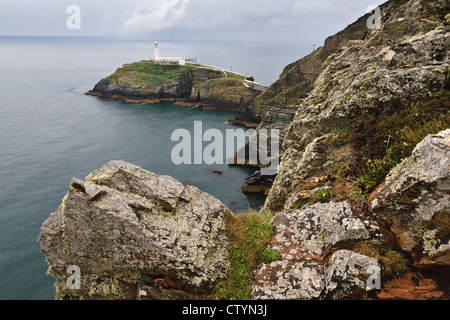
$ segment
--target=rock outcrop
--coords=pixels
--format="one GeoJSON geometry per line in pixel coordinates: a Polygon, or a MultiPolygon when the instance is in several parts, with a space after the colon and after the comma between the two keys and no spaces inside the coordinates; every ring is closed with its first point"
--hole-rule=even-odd
{"type": "Polygon", "coordinates": [[[373,241],[382,242],[386,241],[375,221],[368,217],[360,216],[351,206],[348,202],[328,202],[308,206],[302,210],[298,210],[277,214],[274,223],[275,230],[268,247],[281,253],[281,260],[262,265],[258,270],[253,288],[254,299],[311,299],[338,298],[352,295],[357,293],[358,289],[366,287],[367,280],[371,273],[368,267],[376,267],[381,270],[380,262],[376,259],[344,249],[359,241],[373,241]]]}
{"type": "Polygon", "coordinates": [[[449,62],[450,35],[448,13],[450,9],[447,1],[409,0],[411,1],[389,1],[381,9],[381,29],[366,29],[368,33],[359,45],[342,47],[335,53],[328,57],[314,83],[314,87],[296,108],[296,114],[284,137],[283,148],[284,152],[277,176],[266,203],[266,209],[279,210],[285,207],[286,202],[298,188],[301,177],[299,165],[309,145],[316,139],[336,131],[351,127],[358,120],[366,117],[393,114],[402,106],[407,106],[421,99],[427,98],[444,89],[448,90],[450,75],[449,62]]]}
{"type": "Polygon", "coordinates": [[[271,84],[267,90],[257,97],[250,106],[245,114],[245,118],[252,122],[259,122],[263,128],[271,128],[280,130],[280,134],[283,139],[290,124],[294,119],[298,107],[314,88],[314,82],[321,71],[323,63],[332,55],[344,47],[347,47],[351,41],[360,41],[365,40],[369,32],[367,25],[367,20],[370,14],[367,14],[345,28],[341,31],[327,38],[323,45],[310,54],[286,66],[280,75],[278,80],[271,84]]]}
{"type": "Polygon", "coordinates": [[[391,231],[395,236],[395,243],[403,250],[410,252],[416,265],[450,265],[450,159],[450,128],[435,135],[428,135],[414,150],[411,156],[405,160],[392,170],[381,187],[373,193],[370,206],[378,221],[382,222],[385,228],[391,231]]]}
{"type": "MultiPolygon", "coordinates": [[[[265,259],[256,260],[252,293],[254,299],[329,299],[368,298],[367,290],[380,289],[370,297],[380,299],[437,299],[448,296],[437,282],[422,275],[424,268],[445,274],[450,264],[449,194],[450,190],[449,161],[450,129],[441,131],[443,126],[448,128],[448,101],[413,115],[412,122],[398,130],[413,136],[415,149],[402,149],[399,136],[378,134],[395,120],[394,116],[413,109],[422,100],[447,97],[450,86],[450,6],[446,0],[391,0],[381,6],[381,29],[367,29],[368,14],[326,41],[324,47],[285,68],[278,81],[259,97],[238,121],[253,126],[260,121],[258,129],[280,128],[280,137],[283,141],[282,160],[275,179],[256,174],[248,179],[244,189],[248,192],[269,193],[263,210],[273,214],[273,234],[267,236],[261,248],[269,241],[265,259]],[[373,148],[366,136],[381,140],[383,151],[380,158],[363,157],[373,148]],[[428,135],[422,133],[431,131],[428,120],[422,123],[417,118],[435,110],[439,129],[428,135]],[[358,124],[369,119],[376,130],[370,127],[361,139],[358,124]]],[[[225,221],[234,217],[221,202],[193,187],[184,185],[169,177],[154,174],[122,161],[112,161],[83,180],[73,179],[61,206],[43,224],[40,237],[42,249],[50,265],[49,272],[57,278],[57,299],[176,299],[197,298],[209,292],[216,282],[229,276],[233,236],[228,237],[225,221]],[[68,287],[67,267],[76,265],[81,271],[81,288],[75,291],[68,287]]],[[[113,77],[101,81],[97,89],[111,95],[121,92],[130,99],[184,99],[183,103],[198,105],[203,103],[246,108],[256,96],[243,97],[239,87],[243,79],[223,76],[223,71],[200,69],[180,69],[172,73],[146,89],[128,71],[125,78],[113,77]]]]}
{"type": "MultiPolygon", "coordinates": [[[[341,31],[325,40],[324,45],[305,57],[286,66],[278,79],[265,92],[258,96],[239,120],[244,123],[259,123],[259,129],[278,130],[281,142],[288,140],[280,149],[280,156],[287,152],[287,160],[296,156],[294,163],[298,161],[302,151],[311,140],[341,128],[347,127],[357,119],[369,115],[393,112],[398,105],[412,101],[417,98],[428,96],[443,86],[448,63],[445,52],[448,51],[448,23],[444,15],[449,11],[444,1],[389,1],[380,6],[382,28],[369,30],[368,22],[372,17],[372,13],[368,13],[341,31]]],[[[280,203],[285,196],[281,190],[274,190],[275,202],[280,203]]],[[[289,164],[285,161],[282,170],[289,164]]],[[[295,170],[291,167],[288,171],[295,170]]]]}
{"type": "MultiPolygon", "coordinates": [[[[323,202],[311,204],[311,198],[317,198],[320,190],[330,192],[331,187],[323,187],[310,190],[308,196],[303,193],[297,194],[289,201],[289,207],[276,215],[274,222],[275,231],[269,244],[270,248],[281,253],[281,260],[261,265],[257,273],[253,289],[254,299],[337,299],[353,297],[362,294],[369,284],[369,289],[373,288],[369,279],[379,270],[378,281],[380,290],[382,274],[384,280],[389,267],[386,263],[394,264],[394,269],[407,262],[399,255],[390,262],[379,260],[375,248],[381,244],[382,251],[391,252],[391,248],[398,248],[407,256],[411,256],[415,267],[426,268],[447,266],[438,273],[448,273],[450,246],[449,227],[450,209],[450,164],[449,160],[450,148],[450,128],[435,135],[429,135],[417,145],[412,154],[391,170],[385,181],[369,196],[370,204],[368,208],[359,210],[350,201],[338,202],[328,199],[323,202]],[[365,255],[357,252],[361,243],[373,243],[365,255]]],[[[415,284],[410,273],[405,279],[399,278],[390,280],[376,296],[380,299],[425,299],[440,298],[445,294],[432,279],[418,280],[419,284],[415,284]]]]}
{"type": "Polygon", "coordinates": [[[262,175],[260,171],[257,171],[246,179],[242,188],[243,193],[256,194],[262,194],[267,195],[273,183],[274,177],[270,175],[262,175]]]}
{"type": "Polygon", "coordinates": [[[245,76],[216,68],[204,66],[197,64],[187,64],[183,66],[173,63],[167,63],[148,61],[141,61],[125,65],[119,68],[111,75],[101,80],[86,94],[96,96],[133,103],[155,103],[173,101],[181,106],[196,107],[202,107],[206,109],[223,110],[238,112],[244,112],[260,92],[244,86],[245,76]]]}
{"type": "MultiPolygon", "coordinates": [[[[383,185],[379,186],[370,198],[372,202],[368,208],[362,189],[354,190],[356,182],[343,179],[360,151],[355,148],[355,123],[369,118],[376,122],[389,117],[423,99],[438,96],[449,89],[450,72],[449,65],[450,6],[447,1],[389,1],[381,7],[381,28],[370,30],[361,24],[367,22],[367,16],[358,23],[368,32],[358,41],[350,41],[334,49],[325,60],[309,92],[298,96],[298,104],[287,109],[295,109],[295,117],[284,134],[283,154],[278,173],[265,204],[265,210],[276,211],[275,230],[269,247],[280,252],[282,259],[261,266],[258,270],[253,289],[254,299],[338,299],[356,296],[367,289],[368,269],[375,270],[379,267],[384,278],[390,263],[407,270],[409,256],[417,267],[432,267],[448,265],[449,240],[448,225],[448,178],[448,130],[425,138],[416,148],[412,155],[392,170],[383,185]],[[372,249],[361,253],[360,247],[375,242],[382,243],[380,252],[398,257],[390,262],[372,249]],[[339,185],[347,190],[337,196],[336,191],[339,185]],[[349,197],[352,201],[334,202],[341,197],[349,197]],[[324,203],[316,203],[319,196],[326,198],[324,203]],[[363,221],[370,221],[369,225],[364,225],[363,221]]],[[[270,112],[283,108],[283,88],[276,92],[270,89],[252,104],[259,113],[262,126],[277,126],[283,122],[270,112]],[[264,96],[269,97],[266,102],[273,100],[275,108],[271,109],[269,103],[261,103],[264,96]]],[[[435,286],[425,297],[437,298],[442,295],[435,286]]],[[[370,167],[374,173],[380,174],[381,160],[370,167]]],[[[290,85],[304,85],[305,78],[297,78],[290,85]]],[[[378,298],[385,299],[396,295],[385,293],[378,298]]],[[[443,117],[442,123],[448,122],[448,117],[443,117]]]]}
{"type": "Polygon", "coordinates": [[[102,168],[94,171],[83,180],[72,179],[68,193],[64,198],[60,207],[43,223],[39,238],[42,250],[50,266],[48,272],[56,277],[56,299],[191,299],[210,290],[217,280],[224,277],[229,266],[228,251],[229,242],[225,230],[225,219],[227,215],[232,215],[220,201],[192,186],[186,186],[171,177],[156,175],[124,161],[111,161],[102,168]],[[78,266],[80,273],[80,288],[76,291],[68,287],[68,266],[78,266]]]}

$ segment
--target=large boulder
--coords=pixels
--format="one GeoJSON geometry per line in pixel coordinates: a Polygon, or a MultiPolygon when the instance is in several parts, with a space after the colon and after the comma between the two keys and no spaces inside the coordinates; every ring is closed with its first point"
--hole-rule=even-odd
{"type": "Polygon", "coordinates": [[[426,266],[431,265],[450,265],[450,177],[449,173],[450,163],[449,157],[450,153],[450,128],[435,135],[429,135],[417,145],[411,156],[405,159],[389,173],[385,181],[372,195],[371,208],[379,221],[395,235],[395,242],[402,249],[410,252],[416,265],[426,266]]]}
{"type": "Polygon", "coordinates": [[[50,266],[48,272],[56,277],[56,299],[145,299],[184,299],[208,292],[217,280],[225,276],[229,267],[228,250],[229,244],[225,228],[225,218],[231,214],[225,205],[210,195],[192,186],[186,186],[173,178],[152,173],[124,161],[111,161],[102,168],[94,171],[83,180],[72,179],[69,190],[60,207],[43,223],[39,238],[42,250],[50,266]],[[80,281],[79,290],[71,290],[68,270],[69,266],[79,267],[80,281]]]}
{"type": "Polygon", "coordinates": [[[381,239],[382,235],[376,223],[368,217],[360,216],[351,206],[348,201],[340,202],[331,201],[326,203],[318,203],[307,207],[302,210],[295,210],[291,212],[280,213],[275,219],[275,231],[270,246],[281,253],[288,260],[296,259],[295,260],[311,258],[314,259],[319,259],[329,253],[329,251],[337,245],[350,241],[363,240],[368,240],[377,238],[381,239]]]}
{"type": "Polygon", "coordinates": [[[281,260],[264,264],[258,268],[253,288],[253,298],[258,299],[312,299],[339,298],[353,295],[361,287],[365,288],[369,273],[367,269],[371,266],[381,267],[378,260],[349,250],[342,250],[359,241],[376,241],[385,242],[384,237],[377,225],[371,218],[359,215],[351,206],[348,201],[338,202],[331,201],[327,203],[319,203],[289,212],[283,212],[277,215],[274,221],[274,233],[268,247],[277,251],[281,254],[281,260]]]}

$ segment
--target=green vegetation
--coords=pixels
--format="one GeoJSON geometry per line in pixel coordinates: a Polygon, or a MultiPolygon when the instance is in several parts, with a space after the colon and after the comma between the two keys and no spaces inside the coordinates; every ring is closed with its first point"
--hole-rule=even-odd
{"type": "Polygon", "coordinates": [[[350,130],[347,128],[343,128],[345,129],[340,129],[333,132],[332,133],[332,142],[334,147],[337,148],[342,147],[340,146],[346,145],[349,141],[350,134],[350,130]]]}
{"type": "Polygon", "coordinates": [[[316,191],[316,198],[320,201],[327,201],[329,200],[333,197],[333,193],[331,189],[323,188],[316,191]]]}
{"type": "Polygon", "coordinates": [[[122,86],[130,86],[141,90],[148,93],[155,91],[155,86],[161,84],[170,83],[178,81],[183,85],[185,95],[189,95],[192,86],[203,87],[209,89],[225,90],[232,88],[240,92],[245,89],[243,82],[245,77],[241,75],[229,72],[225,72],[220,69],[199,65],[194,65],[190,64],[182,66],[175,62],[163,62],[159,63],[152,61],[145,61],[141,61],[127,64],[117,69],[115,73],[106,78],[115,82],[122,86]]]}
{"type": "Polygon", "coordinates": [[[383,278],[389,278],[398,277],[402,275],[408,271],[411,264],[411,262],[407,259],[399,252],[390,249],[380,243],[376,242],[359,242],[354,249],[354,251],[380,260],[383,267],[383,278]]]}
{"type": "Polygon", "coordinates": [[[205,87],[209,89],[215,87],[219,87],[219,89],[222,85],[224,87],[237,86],[243,86],[243,77],[230,77],[226,78],[218,78],[210,79],[204,82],[203,82],[202,86],[205,87]]]}
{"type": "Polygon", "coordinates": [[[390,30],[390,32],[396,34],[400,34],[401,30],[401,27],[396,27],[398,28],[394,28],[390,30]]]}
{"type": "Polygon", "coordinates": [[[276,261],[281,259],[281,255],[279,252],[272,248],[267,248],[263,253],[261,258],[262,262],[266,264],[271,262],[276,261]]]}
{"type": "Polygon", "coordinates": [[[350,174],[350,170],[351,164],[348,162],[347,162],[343,164],[342,165],[339,169],[337,173],[337,177],[339,178],[343,178],[349,175],[350,174]]]}
{"type": "Polygon", "coordinates": [[[266,249],[268,243],[273,233],[273,228],[271,224],[272,215],[268,213],[251,210],[249,211],[227,219],[227,226],[228,236],[231,242],[230,255],[231,266],[228,272],[227,279],[219,282],[214,289],[214,297],[218,299],[237,300],[251,299],[251,287],[253,282],[252,273],[259,263],[266,261],[272,261],[279,258],[276,251],[272,249],[266,249]]]}
{"type": "Polygon", "coordinates": [[[242,83],[245,79],[245,76],[241,76],[241,75],[229,72],[226,72],[227,78],[228,79],[234,79],[242,83]]]}
{"type": "Polygon", "coordinates": [[[190,68],[186,66],[181,66],[176,63],[171,63],[161,64],[150,61],[144,61],[136,62],[129,64],[127,64],[117,70],[113,76],[117,79],[122,78],[127,79],[142,87],[150,85],[153,86],[163,83],[168,83],[182,79],[188,79],[190,68]]]}
{"type": "Polygon", "coordinates": [[[400,108],[389,116],[368,117],[355,123],[350,132],[349,139],[353,149],[353,162],[342,165],[337,173],[339,178],[344,178],[354,183],[356,188],[350,196],[355,200],[364,202],[365,197],[377,186],[382,182],[390,171],[405,158],[410,156],[415,146],[429,134],[435,134],[450,127],[450,94],[447,90],[443,90],[428,100],[420,101],[409,106],[400,108]]]}
{"type": "Polygon", "coordinates": [[[367,192],[365,192],[359,187],[355,187],[349,194],[349,198],[358,203],[360,203],[364,204],[368,201],[366,201],[367,192]]]}
{"type": "Polygon", "coordinates": [[[273,98],[267,101],[266,104],[278,103],[289,104],[300,104],[301,102],[308,94],[312,89],[313,81],[305,80],[283,91],[273,98]]]}

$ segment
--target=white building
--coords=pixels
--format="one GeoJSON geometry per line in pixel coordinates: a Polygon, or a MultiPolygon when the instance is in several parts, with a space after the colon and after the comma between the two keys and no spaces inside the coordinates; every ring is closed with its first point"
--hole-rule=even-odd
{"type": "MultiPolygon", "coordinates": [[[[158,42],[155,42],[154,45],[154,61],[171,62],[176,62],[180,64],[181,65],[185,65],[186,63],[186,59],[185,59],[181,57],[160,57],[159,49],[159,45],[158,42]]],[[[194,59],[189,59],[187,60],[192,61],[194,59]]]]}

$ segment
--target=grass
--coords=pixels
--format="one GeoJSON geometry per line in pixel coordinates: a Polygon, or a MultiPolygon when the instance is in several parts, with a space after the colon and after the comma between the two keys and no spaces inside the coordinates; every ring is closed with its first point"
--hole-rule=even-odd
{"type": "Polygon", "coordinates": [[[283,91],[265,103],[266,104],[280,103],[287,104],[299,104],[307,95],[311,91],[313,82],[305,80],[283,91]]]}
{"type": "Polygon", "coordinates": [[[399,252],[390,249],[386,247],[379,243],[367,242],[360,242],[355,246],[354,251],[380,260],[383,267],[383,277],[388,279],[389,278],[399,277],[408,271],[411,264],[411,262],[407,259],[399,252]]]}
{"type": "MultiPolygon", "coordinates": [[[[170,83],[176,81],[180,81],[185,84],[187,88],[194,85],[191,73],[192,68],[201,68],[209,70],[216,70],[211,68],[199,65],[191,66],[182,66],[175,62],[159,63],[145,60],[127,64],[116,70],[116,72],[107,78],[114,80],[119,83],[152,90],[157,85],[165,83],[170,83]]],[[[210,89],[216,87],[220,89],[224,89],[232,87],[242,89],[243,83],[245,77],[238,74],[227,72],[227,77],[215,78],[204,81],[201,86],[210,89]]]]}
{"type": "Polygon", "coordinates": [[[186,77],[189,73],[189,67],[181,66],[176,63],[159,64],[151,61],[146,61],[142,61],[124,65],[121,69],[120,67],[113,76],[118,76],[116,77],[124,76],[128,79],[132,79],[133,82],[142,86],[146,84],[154,86],[163,83],[169,83],[186,77]]]}
{"type": "Polygon", "coordinates": [[[396,27],[398,28],[394,28],[389,31],[392,33],[397,34],[397,35],[401,33],[401,27],[396,27]]]}
{"type": "Polygon", "coordinates": [[[337,148],[338,148],[348,143],[349,141],[350,134],[350,130],[347,128],[343,128],[345,129],[340,129],[333,132],[332,133],[332,142],[334,147],[337,148]]]}
{"type": "Polygon", "coordinates": [[[210,79],[206,81],[202,84],[202,86],[207,88],[220,87],[243,86],[243,77],[229,77],[227,78],[218,78],[210,79]]]}
{"type": "Polygon", "coordinates": [[[333,193],[331,189],[328,189],[324,188],[322,189],[318,189],[316,192],[316,196],[317,200],[322,201],[326,201],[330,200],[333,196],[333,193]]]}
{"type": "Polygon", "coordinates": [[[343,178],[349,175],[350,173],[351,164],[348,162],[347,162],[343,164],[342,165],[339,169],[337,173],[337,177],[339,178],[343,178]]]}
{"type": "Polygon", "coordinates": [[[267,248],[263,253],[261,259],[263,263],[267,264],[281,259],[281,254],[277,251],[272,248],[267,248]]]}
{"type": "Polygon", "coordinates": [[[253,272],[258,265],[262,262],[271,261],[278,259],[277,251],[266,248],[274,231],[271,223],[272,215],[269,213],[250,210],[249,211],[227,219],[227,226],[228,236],[231,242],[230,255],[230,259],[231,265],[226,279],[218,282],[213,292],[214,298],[218,299],[237,300],[246,300],[251,299],[251,289],[253,281],[253,272]]]}
{"type": "Polygon", "coordinates": [[[352,127],[349,137],[352,146],[354,155],[352,163],[343,165],[338,173],[338,177],[344,177],[355,183],[357,189],[353,195],[355,199],[361,200],[382,182],[390,171],[405,158],[410,156],[415,146],[429,134],[435,134],[450,127],[450,94],[447,90],[443,90],[428,100],[420,101],[399,109],[391,115],[379,117],[368,117],[358,122],[352,127]]]}

